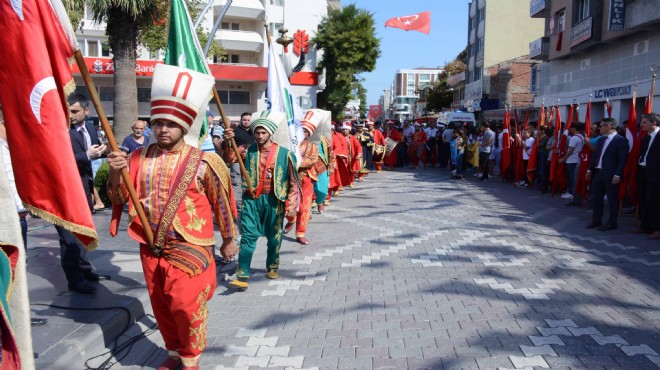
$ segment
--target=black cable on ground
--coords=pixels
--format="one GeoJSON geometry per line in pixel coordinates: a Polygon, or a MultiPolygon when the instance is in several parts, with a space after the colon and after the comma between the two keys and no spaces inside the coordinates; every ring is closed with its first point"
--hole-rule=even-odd
{"type": "Polygon", "coordinates": [[[129,338],[123,344],[118,344],[119,339],[130,327],[134,322],[130,310],[124,307],[116,306],[91,308],[85,307],[76,307],[39,303],[33,303],[30,305],[43,306],[60,309],[86,311],[105,311],[115,309],[122,310],[127,313],[128,319],[125,326],[114,341],[111,349],[99,355],[90,358],[85,361],[85,368],[91,370],[105,370],[109,369],[117,363],[124,359],[130,352],[135,343],[149,336],[158,330],[156,322],[148,329],[144,332],[129,338]],[[93,367],[88,364],[91,361],[108,355],[111,355],[97,367],[93,367]],[[117,360],[114,362],[111,361],[113,357],[117,360]],[[123,356],[118,356],[125,351],[123,356]]]}

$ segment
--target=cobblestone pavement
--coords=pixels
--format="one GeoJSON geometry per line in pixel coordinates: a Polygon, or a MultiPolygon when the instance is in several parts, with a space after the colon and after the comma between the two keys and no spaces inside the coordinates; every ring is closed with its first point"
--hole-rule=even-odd
{"type": "MultiPolygon", "coordinates": [[[[308,234],[311,244],[302,248],[288,235],[281,248],[281,278],[273,282],[265,278],[265,239],[260,240],[253,262],[253,277],[246,292],[229,291],[220,274],[216,295],[210,303],[208,346],[201,361],[202,369],[379,369],[383,368],[512,369],[564,368],[649,369],[660,368],[659,244],[626,232],[632,227],[632,217],[622,215],[621,230],[605,232],[584,229],[591,211],[564,207],[563,201],[497,181],[449,181],[447,172],[430,169],[373,174],[354,188],[343,191],[322,216],[314,213],[308,234]]],[[[163,359],[162,340],[157,332],[140,341],[115,368],[156,367],[163,359]]],[[[154,324],[149,315],[126,335],[134,335],[154,324]]]]}

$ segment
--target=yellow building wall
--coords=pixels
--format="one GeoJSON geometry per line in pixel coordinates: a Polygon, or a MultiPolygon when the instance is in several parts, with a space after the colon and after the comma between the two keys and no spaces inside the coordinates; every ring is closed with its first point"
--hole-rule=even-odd
{"type": "Polygon", "coordinates": [[[544,36],[545,19],[541,18],[530,18],[530,2],[522,0],[486,0],[486,8],[484,42],[484,70],[488,67],[510,59],[529,54],[529,43],[544,36]]]}

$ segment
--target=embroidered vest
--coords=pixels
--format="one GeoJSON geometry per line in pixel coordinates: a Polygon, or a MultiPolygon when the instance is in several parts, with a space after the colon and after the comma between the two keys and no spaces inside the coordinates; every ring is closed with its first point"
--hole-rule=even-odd
{"type": "MultiPolygon", "coordinates": [[[[189,159],[180,165],[180,170],[185,172],[181,175],[185,177],[193,176],[192,180],[186,189],[168,189],[170,197],[184,197],[174,212],[163,209],[163,223],[166,217],[174,217],[170,230],[168,230],[166,240],[173,241],[183,238],[187,242],[201,246],[209,246],[215,243],[214,235],[212,210],[205,194],[198,190],[196,177],[202,160],[203,152],[196,148],[188,147],[181,150],[191,150],[189,159]]],[[[148,150],[141,149],[130,157],[130,175],[138,195],[142,200],[148,196],[141,187],[141,178],[148,175],[152,162],[160,159],[147,157],[148,154],[152,154],[156,148],[150,146],[148,150]]],[[[128,229],[129,235],[138,242],[146,244],[141,223],[137,215],[132,200],[129,199],[129,215],[131,219],[128,229]]],[[[158,221],[149,215],[150,209],[146,210],[155,236],[158,221]]],[[[175,205],[179,202],[170,202],[175,205]]],[[[186,157],[185,152],[181,155],[186,157]]]]}
{"type": "MultiPolygon", "coordinates": [[[[273,167],[273,176],[272,191],[278,200],[285,202],[287,198],[289,190],[289,178],[288,163],[291,162],[296,169],[296,160],[294,155],[288,150],[274,143],[272,145],[276,146],[277,153],[273,167]]],[[[260,153],[256,142],[247,149],[245,161],[246,168],[252,184],[259,184],[259,159],[260,153]]],[[[243,178],[242,185],[242,189],[246,191],[247,185],[243,178]]],[[[271,165],[267,163],[267,167],[271,165]]]]}

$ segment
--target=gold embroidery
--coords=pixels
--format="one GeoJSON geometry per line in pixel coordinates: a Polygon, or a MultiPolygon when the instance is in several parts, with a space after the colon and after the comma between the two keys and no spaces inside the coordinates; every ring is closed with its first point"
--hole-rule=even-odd
{"type": "MultiPolygon", "coordinates": [[[[189,185],[193,181],[202,152],[198,149],[190,147],[191,152],[189,160],[187,161],[183,176],[179,182],[177,187],[174,191],[163,212],[161,220],[161,225],[166,225],[171,224],[173,220],[176,216],[176,212],[180,203],[180,199],[184,196],[189,185]]],[[[155,237],[154,244],[158,246],[164,245],[166,240],[167,229],[163,227],[160,227],[155,237]]]]}
{"type": "Polygon", "coordinates": [[[190,216],[190,220],[186,227],[188,229],[195,231],[200,232],[207,221],[203,218],[198,216],[196,211],[196,207],[193,200],[189,197],[187,195],[184,201],[186,209],[186,213],[190,216]]]}
{"type": "Polygon", "coordinates": [[[190,346],[194,349],[203,350],[206,346],[206,331],[208,315],[208,308],[207,303],[208,299],[208,295],[211,289],[210,284],[207,284],[205,290],[200,293],[195,302],[200,306],[196,312],[192,312],[193,319],[190,324],[201,321],[200,325],[195,328],[191,327],[189,335],[194,338],[190,346]]]}

